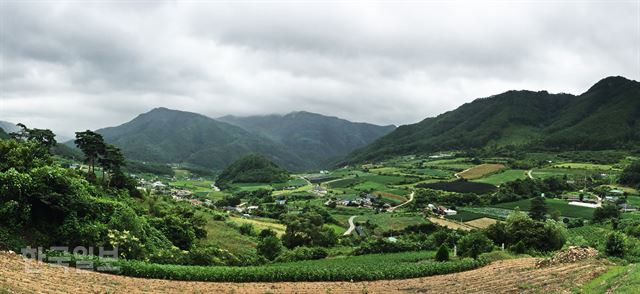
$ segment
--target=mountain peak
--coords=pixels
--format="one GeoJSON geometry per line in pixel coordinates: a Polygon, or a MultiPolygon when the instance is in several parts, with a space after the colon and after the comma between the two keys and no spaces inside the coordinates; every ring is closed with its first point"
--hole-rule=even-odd
{"type": "Polygon", "coordinates": [[[631,83],[635,82],[635,81],[627,79],[627,78],[620,76],[609,76],[599,81],[591,87],[588,91],[598,90],[603,89],[601,90],[607,89],[618,88],[631,83]]]}

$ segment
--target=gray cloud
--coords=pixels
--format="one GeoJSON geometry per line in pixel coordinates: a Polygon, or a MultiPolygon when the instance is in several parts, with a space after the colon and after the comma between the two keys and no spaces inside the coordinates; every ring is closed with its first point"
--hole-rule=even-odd
{"type": "Polygon", "coordinates": [[[640,5],[638,1],[488,2],[378,2],[373,4],[329,2],[282,3],[162,2],[94,2],[3,2],[0,6],[0,119],[53,129],[68,136],[75,130],[119,124],[155,107],[161,106],[198,112],[209,116],[265,114],[304,110],[382,124],[412,123],[454,108],[467,101],[513,89],[548,90],[552,92],[581,93],[598,80],[609,75],[620,75],[640,80],[640,5]]]}

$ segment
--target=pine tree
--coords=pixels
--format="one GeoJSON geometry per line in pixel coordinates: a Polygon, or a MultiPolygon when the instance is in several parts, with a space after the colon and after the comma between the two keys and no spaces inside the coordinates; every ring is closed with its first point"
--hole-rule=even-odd
{"type": "Polygon", "coordinates": [[[531,207],[529,213],[529,215],[532,219],[540,221],[544,221],[546,219],[547,209],[547,208],[544,197],[536,197],[532,199],[531,200],[531,207]]]}

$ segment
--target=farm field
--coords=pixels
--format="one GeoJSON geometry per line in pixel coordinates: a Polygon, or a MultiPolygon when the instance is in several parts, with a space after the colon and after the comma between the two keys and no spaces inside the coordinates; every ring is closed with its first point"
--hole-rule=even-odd
{"type": "Polygon", "coordinates": [[[499,186],[507,182],[514,181],[518,179],[522,179],[526,178],[526,170],[513,169],[510,169],[499,172],[477,179],[473,180],[474,182],[483,183],[499,186]]]}
{"type": "Polygon", "coordinates": [[[607,272],[586,284],[579,291],[583,293],[613,293],[628,294],[637,293],[640,286],[640,268],[637,263],[624,266],[610,266],[607,272]]]}
{"type": "Polygon", "coordinates": [[[443,227],[444,227],[455,230],[461,229],[462,230],[469,231],[474,229],[474,227],[467,225],[463,223],[435,217],[429,217],[428,220],[443,227]]]}
{"type": "MultiPolygon", "coordinates": [[[[534,265],[538,259],[532,258],[511,259],[494,262],[489,265],[468,271],[422,278],[363,282],[317,282],[307,283],[303,282],[291,283],[226,283],[171,281],[165,280],[133,278],[93,272],[79,272],[37,263],[33,266],[42,274],[24,274],[24,264],[21,257],[5,253],[0,253],[0,292],[27,292],[40,293],[47,289],[55,289],[61,292],[114,293],[139,292],[141,288],[153,293],[200,293],[222,292],[237,293],[392,293],[412,289],[418,292],[462,293],[466,291],[500,293],[516,292],[535,293],[566,292],[572,289],[579,289],[583,285],[600,284],[601,280],[596,279],[593,283],[589,283],[591,279],[607,272],[608,268],[594,260],[590,260],[574,264],[563,264],[537,270],[534,265]],[[523,281],[522,276],[537,278],[529,281],[523,281]]],[[[603,292],[585,292],[589,293],[605,293],[603,292]]]]}
{"type": "Polygon", "coordinates": [[[249,218],[233,217],[229,217],[230,221],[235,223],[242,224],[249,224],[253,226],[256,233],[264,229],[270,229],[276,232],[277,235],[280,236],[284,233],[286,227],[282,224],[278,223],[274,220],[262,218],[249,218]]]}
{"type": "Polygon", "coordinates": [[[491,225],[498,223],[499,221],[496,220],[491,218],[483,217],[481,218],[480,218],[469,221],[463,222],[467,225],[477,228],[483,229],[488,227],[491,225]]]}
{"type": "Polygon", "coordinates": [[[507,167],[501,164],[482,164],[473,167],[469,169],[457,174],[461,178],[469,180],[478,179],[486,175],[490,174],[495,173],[507,167]]]}
{"type": "Polygon", "coordinates": [[[460,181],[446,182],[426,183],[417,185],[417,187],[422,188],[427,188],[436,190],[440,190],[449,192],[466,193],[475,193],[479,194],[492,192],[497,188],[493,185],[482,183],[470,182],[459,180],[460,181]]]}
{"type": "MultiPolygon", "coordinates": [[[[550,212],[555,209],[559,211],[562,216],[567,217],[580,218],[591,219],[594,209],[591,208],[569,205],[567,201],[559,199],[548,199],[548,197],[545,201],[548,207],[548,211],[550,212]]],[[[514,210],[517,206],[523,211],[529,211],[531,199],[524,199],[519,201],[497,204],[493,207],[508,209],[514,210]]]]}

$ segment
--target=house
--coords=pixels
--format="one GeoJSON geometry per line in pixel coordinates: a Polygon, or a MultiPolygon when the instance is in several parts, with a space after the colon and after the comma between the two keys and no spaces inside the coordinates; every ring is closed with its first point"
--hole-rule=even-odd
{"type": "Polygon", "coordinates": [[[613,189],[608,192],[612,194],[623,195],[624,193],[624,191],[620,189],[616,189],[618,188],[614,189],[613,189]]]}
{"type": "Polygon", "coordinates": [[[163,189],[167,187],[166,185],[159,181],[157,181],[151,184],[151,186],[152,188],[157,189],[163,189]]]}
{"type": "Polygon", "coordinates": [[[616,196],[605,196],[605,201],[614,202],[616,202],[619,198],[616,196]]]}
{"type": "Polygon", "coordinates": [[[194,205],[198,206],[203,204],[203,202],[197,199],[189,199],[191,200],[187,200],[193,205],[194,205]]]}
{"type": "Polygon", "coordinates": [[[276,200],[275,203],[279,205],[285,205],[287,201],[285,200],[287,199],[279,199],[281,200],[276,200]]]}
{"type": "Polygon", "coordinates": [[[449,209],[445,209],[444,212],[445,215],[456,215],[457,213],[457,211],[455,210],[449,209]]]}
{"type": "Polygon", "coordinates": [[[358,236],[363,237],[364,237],[366,236],[366,232],[362,226],[357,226],[356,225],[355,230],[358,236]]]}
{"type": "Polygon", "coordinates": [[[626,203],[622,203],[624,204],[620,204],[619,207],[620,208],[622,212],[631,212],[638,211],[638,207],[631,205],[630,205],[626,203]]]}
{"type": "Polygon", "coordinates": [[[259,209],[259,206],[249,206],[245,209],[248,211],[249,211],[249,212],[254,210],[259,209]]]}

